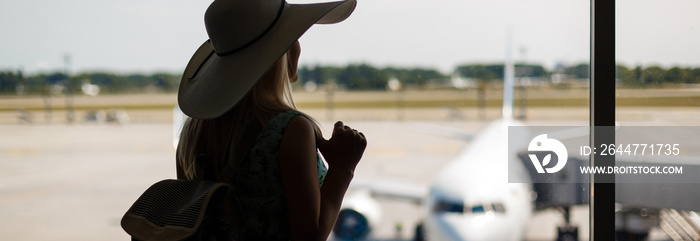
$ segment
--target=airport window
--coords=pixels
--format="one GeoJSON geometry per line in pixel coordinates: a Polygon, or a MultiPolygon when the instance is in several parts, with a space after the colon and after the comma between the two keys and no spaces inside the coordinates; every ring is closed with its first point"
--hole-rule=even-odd
{"type": "MultiPolygon", "coordinates": [[[[700,3],[693,0],[651,1],[623,0],[557,0],[419,1],[361,0],[351,18],[332,27],[314,26],[300,39],[302,51],[298,69],[299,81],[291,85],[296,106],[320,122],[324,137],[328,138],[337,119],[367,135],[369,145],[357,170],[331,238],[365,238],[385,240],[427,239],[432,240],[700,240],[700,198],[693,178],[662,183],[628,178],[630,169],[618,168],[610,174],[573,175],[569,165],[555,176],[575,183],[503,183],[496,170],[506,170],[503,156],[512,154],[504,148],[502,126],[551,127],[592,127],[588,135],[567,141],[593,146],[623,144],[606,150],[624,155],[585,154],[569,150],[570,163],[605,167],[605,162],[636,163],[633,148],[651,144],[655,153],[681,153],[658,168],[672,174],[700,172],[700,165],[685,165],[687,160],[698,160],[700,149],[694,143],[700,103],[699,19],[692,10],[700,9],[700,3]],[[661,137],[678,139],[681,148],[675,149],[674,142],[657,143],[661,137]]],[[[25,38],[3,38],[0,51],[12,57],[0,58],[0,208],[0,212],[6,219],[0,239],[121,240],[127,237],[119,227],[119,216],[152,180],[173,177],[173,138],[179,76],[193,49],[207,38],[201,18],[210,1],[155,7],[148,3],[130,3],[123,6],[95,5],[99,12],[62,2],[44,0],[50,7],[42,9],[21,1],[0,4],[0,22],[17,23],[0,26],[5,34],[25,38]],[[120,17],[112,20],[131,40],[159,36],[142,42],[163,44],[157,47],[132,40],[108,43],[107,39],[118,39],[110,29],[83,26],[106,22],[112,15],[120,17]],[[132,73],[136,68],[169,60],[175,61],[173,73],[132,73]],[[118,65],[105,56],[157,52],[129,59],[124,70],[97,71],[118,65]],[[173,30],[171,24],[149,25],[155,19],[168,24],[190,17],[181,29],[173,30]],[[94,224],[96,232],[76,232],[78,228],[94,224]],[[123,12],[100,15],[100,21],[89,21],[110,8],[123,12]],[[83,216],[90,214],[104,219],[88,223],[83,216]],[[63,43],[59,50],[48,50],[49,42],[63,43]],[[180,59],[168,54],[186,48],[180,59]],[[79,215],[62,215],[72,210],[82,210],[79,215]],[[38,230],[63,230],[58,232],[27,232],[38,230]],[[29,47],[19,47],[22,41],[34,44],[29,47]],[[119,46],[96,51],[97,46],[119,46]],[[139,46],[151,46],[139,51],[131,51],[139,46]]],[[[526,147],[517,154],[517,165],[529,168],[525,178],[538,170],[533,160],[541,160],[543,170],[560,161],[545,153],[525,153],[526,147]]],[[[316,0],[287,0],[292,2],[320,2],[316,0]]]]}

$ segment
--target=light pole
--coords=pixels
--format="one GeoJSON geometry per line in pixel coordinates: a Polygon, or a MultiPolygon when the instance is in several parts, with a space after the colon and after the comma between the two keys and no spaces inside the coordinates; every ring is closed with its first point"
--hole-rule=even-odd
{"type": "Polygon", "coordinates": [[[66,108],[67,120],[69,124],[72,124],[74,120],[73,99],[72,94],[72,84],[70,74],[71,56],[69,53],[65,53],[63,57],[64,61],[64,73],[66,77],[65,82],[66,95],[65,99],[66,103],[66,108]]]}
{"type": "Polygon", "coordinates": [[[403,90],[401,81],[394,77],[392,77],[392,78],[388,80],[387,87],[388,87],[390,91],[398,93],[397,94],[397,119],[401,121],[403,120],[403,107],[404,105],[403,90]]]}
{"type": "Polygon", "coordinates": [[[330,80],[328,81],[327,81],[325,86],[326,92],[326,97],[327,117],[329,121],[333,121],[334,111],[334,93],[337,87],[335,81],[336,80],[330,80]]]}

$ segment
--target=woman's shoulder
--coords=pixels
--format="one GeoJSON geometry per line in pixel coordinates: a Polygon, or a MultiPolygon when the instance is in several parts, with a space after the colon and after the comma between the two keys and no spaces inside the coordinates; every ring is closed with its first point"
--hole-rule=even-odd
{"type": "Polygon", "coordinates": [[[271,118],[268,121],[266,125],[269,126],[281,126],[283,127],[294,122],[294,125],[302,124],[306,123],[311,125],[311,120],[303,113],[297,110],[290,109],[288,110],[284,110],[280,111],[271,118]]]}
{"type": "Polygon", "coordinates": [[[306,132],[313,133],[313,128],[311,120],[309,120],[306,116],[302,115],[294,115],[290,120],[288,124],[288,129],[297,129],[301,131],[306,132]]]}
{"type": "Polygon", "coordinates": [[[269,118],[267,122],[268,124],[278,122],[288,122],[294,117],[301,114],[301,112],[291,109],[287,110],[282,110],[278,111],[269,118]]]}
{"type": "Polygon", "coordinates": [[[280,134],[290,127],[295,128],[302,128],[304,129],[309,128],[313,128],[312,125],[311,120],[307,118],[305,114],[296,110],[284,110],[279,112],[269,119],[264,125],[264,130],[278,133],[280,134]]]}

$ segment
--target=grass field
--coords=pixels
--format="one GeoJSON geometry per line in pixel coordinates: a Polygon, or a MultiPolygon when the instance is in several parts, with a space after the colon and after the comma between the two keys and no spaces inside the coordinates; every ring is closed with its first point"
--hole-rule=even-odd
{"type": "MultiPolygon", "coordinates": [[[[448,119],[452,118],[481,119],[498,118],[502,104],[502,90],[494,89],[479,93],[475,90],[448,90],[391,92],[381,91],[367,91],[357,92],[347,91],[330,93],[324,92],[294,92],[295,103],[300,109],[314,114],[320,118],[332,119],[346,115],[355,119],[373,120],[390,119],[448,119]]],[[[171,120],[173,107],[177,104],[177,94],[140,94],[106,95],[92,97],[79,95],[69,98],[62,96],[53,96],[49,98],[38,96],[0,96],[0,123],[18,123],[20,115],[36,122],[59,122],[66,118],[68,107],[72,107],[76,121],[81,121],[90,111],[115,109],[124,110],[134,122],[166,122],[171,120]]],[[[564,89],[540,88],[515,91],[515,104],[516,114],[524,108],[530,113],[539,109],[569,112],[578,118],[587,119],[587,115],[580,117],[580,111],[587,111],[589,103],[589,89],[564,89]]],[[[687,108],[700,107],[700,89],[617,89],[616,107],[680,107],[687,108]]]]}

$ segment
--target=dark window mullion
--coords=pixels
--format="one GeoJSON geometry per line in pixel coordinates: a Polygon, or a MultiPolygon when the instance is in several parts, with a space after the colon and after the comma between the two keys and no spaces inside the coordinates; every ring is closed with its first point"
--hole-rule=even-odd
{"type": "MultiPolygon", "coordinates": [[[[591,146],[599,146],[603,144],[615,143],[614,127],[615,123],[615,0],[591,0],[591,30],[590,101],[591,146]]],[[[590,213],[591,217],[590,230],[591,240],[614,240],[615,234],[614,222],[615,218],[615,186],[614,182],[615,176],[611,174],[595,174],[591,179],[590,213]]],[[[597,153],[591,157],[591,166],[608,166],[614,164],[614,156],[604,156],[597,153]]]]}

